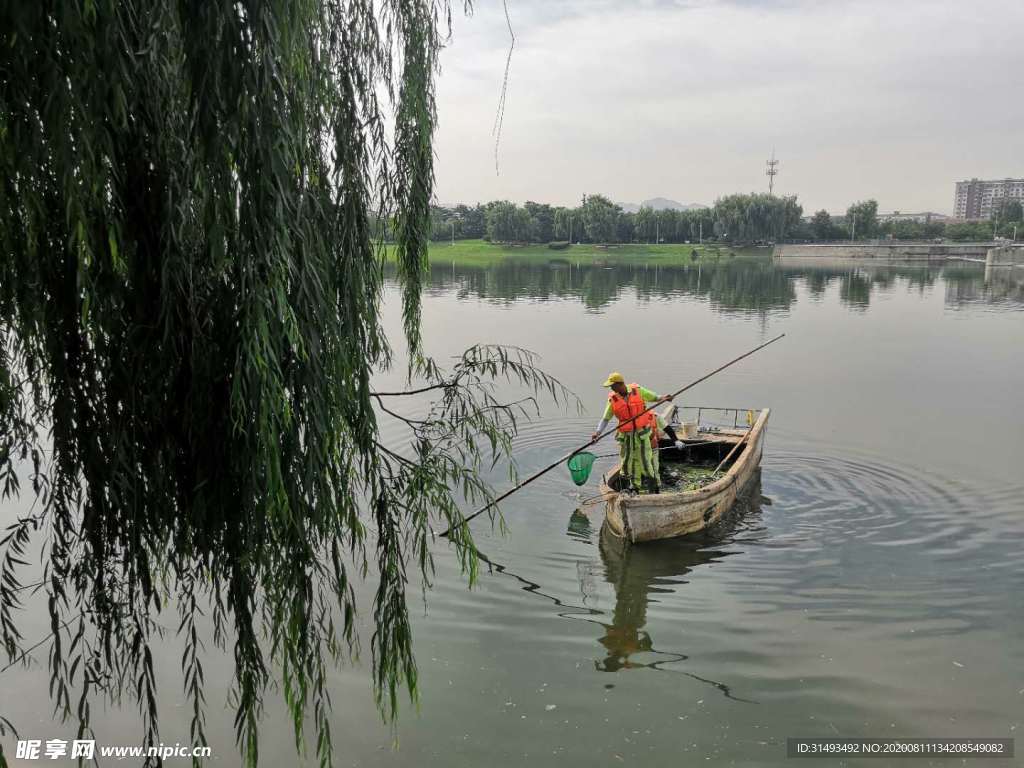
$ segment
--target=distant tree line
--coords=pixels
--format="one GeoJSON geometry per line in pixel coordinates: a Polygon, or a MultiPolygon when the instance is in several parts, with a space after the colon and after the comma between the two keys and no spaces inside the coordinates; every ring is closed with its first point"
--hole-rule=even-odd
{"type": "Polygon", "coordinates": [[[878,206],[876,200],[866,200],[850,205],[845,215],[833,217],[826,210],[821,210],[792,230],[792,239],[822,241],[887,239],[906,240],[946,239],[956,241],[986,241],[998,237],[1012,238],[1016,232],[1018,238],[1024,237],[1024,209],[1018,200],[1005,200],[995,208],[992,218],[986,221],[952,221],[940,219],[923,220],[897,219],[882,221],[878,214],[878,206]]]}
{"type": "Polygon", "coordinates": [[[989,240],[996,236],[1012,238],[1016,224],[1019,238],[1024,238],[1024,213],[1019,201],[1009,200],[997,207],[992,220],[967,222],[938,220],[915,221],[907,219],[881,220],[876,200],[859,201],[850,205],[844,215],[833,216],[823,209],[806,219],[795,197],[779,197],[756,193],[728,195],[718,199],[712,207],[682,210],[642,208],[630,213],[602,194],[586,195],[578,207],[566,207],[528,201],[522,205],[504,199],[476,205],[432,206],[430,238],[434,241],[480,239],[506,244],[573,242],[606,244],[645,243],[727,242],[738,245],[774,241],[817,241],[893,239],[902,240],[948,239],[957,241],[989,240]]]}
{"type": "Polygon", "coordinates": [[[763,194],[738,194],[719,198],[713,207],[682,210],[643,208],[636,212],[628,212],[602,194],[585,195],[581,204],[573,208],[529,201],[522,205],[504,200],[475,205],[431,206],[431,240],[437,241],[468,239],[482,239],[505,244],[547,243],[561,241],[607,244],[632,243],[679,243],[705,241],[724,241],[741,244],[787,239],[801,222],[802,209],[794,197],[776,197],[763,194]]]}

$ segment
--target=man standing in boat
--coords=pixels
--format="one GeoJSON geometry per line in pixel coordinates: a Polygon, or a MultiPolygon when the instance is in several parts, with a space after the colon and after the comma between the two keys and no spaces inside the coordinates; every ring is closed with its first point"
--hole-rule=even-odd
{"type": "Polygon", "coordinates": [[[659,419],[653,411],[644,412],[648,407],[672,400],[672,396],[659,397],[657,393],[633,383],[627,386],[621,373],[613,371],[602,385],[610,388],[606,407],[592,439],[602,433],[614,415],[618,421],[616,439],[619,443],[620,461],[623,475],[635,491],[660,492],[658,450],[658,430],[660,426],[674,442],[678,442],[672,428],[659,419]]]}

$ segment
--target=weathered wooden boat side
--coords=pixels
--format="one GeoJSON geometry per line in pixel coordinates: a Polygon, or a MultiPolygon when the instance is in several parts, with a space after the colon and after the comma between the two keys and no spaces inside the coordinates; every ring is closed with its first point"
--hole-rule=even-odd
{"type": "MultiPolygon", "coordinates": [[[[737,498],[755,475],[760,465],[764,436],[771,409],[763,409],[752,427],[746,442],[725,474],[713,483],[694,491],[668,492],[652,495],[636,495],[619,493],[613,488],[619,472],[618,466],[601,481],[600,489],[606,501],[605,513],[607,525],[611,533],[634,543],[674,537],[696,532],[714,523],[733,506],[737,498]]],[[[747,433],[746,429],[724,430],[715,435],[716,440],[735,445],[747,433]]]]}

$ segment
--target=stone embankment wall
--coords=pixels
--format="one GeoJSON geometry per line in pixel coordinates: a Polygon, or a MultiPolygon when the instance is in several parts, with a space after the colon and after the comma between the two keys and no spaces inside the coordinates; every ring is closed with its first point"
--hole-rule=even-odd
{"type": "Polygon", "coordinates": [[[874,243],[784,244],[775,246],[773,254],[776,258],[797,259],[813,258],[818,259],[859,259],[889,261],[911,261],[915,260],[940,261],[952,258],[966,258],[984,261],[992,247],[992,243],[924,243],[902,242],[882,242],[874,243]]]}
{"type": "Polygon", "coordinates": [[[987,266],[1012,265],[1024,265],[1024,246],[1003,246],[990,249],[987,253],[985,262],[987,266]]]}

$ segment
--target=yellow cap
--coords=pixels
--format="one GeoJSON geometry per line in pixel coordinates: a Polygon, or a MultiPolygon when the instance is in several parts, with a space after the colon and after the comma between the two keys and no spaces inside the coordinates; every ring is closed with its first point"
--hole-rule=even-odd
{"type": "Polygon", "coordinates": [[[607,378],[604,382],[602,386],[609,387],[615,383],[625,383],[624,377],[621,373],[617,372],[611,372],[607,378]]]}

